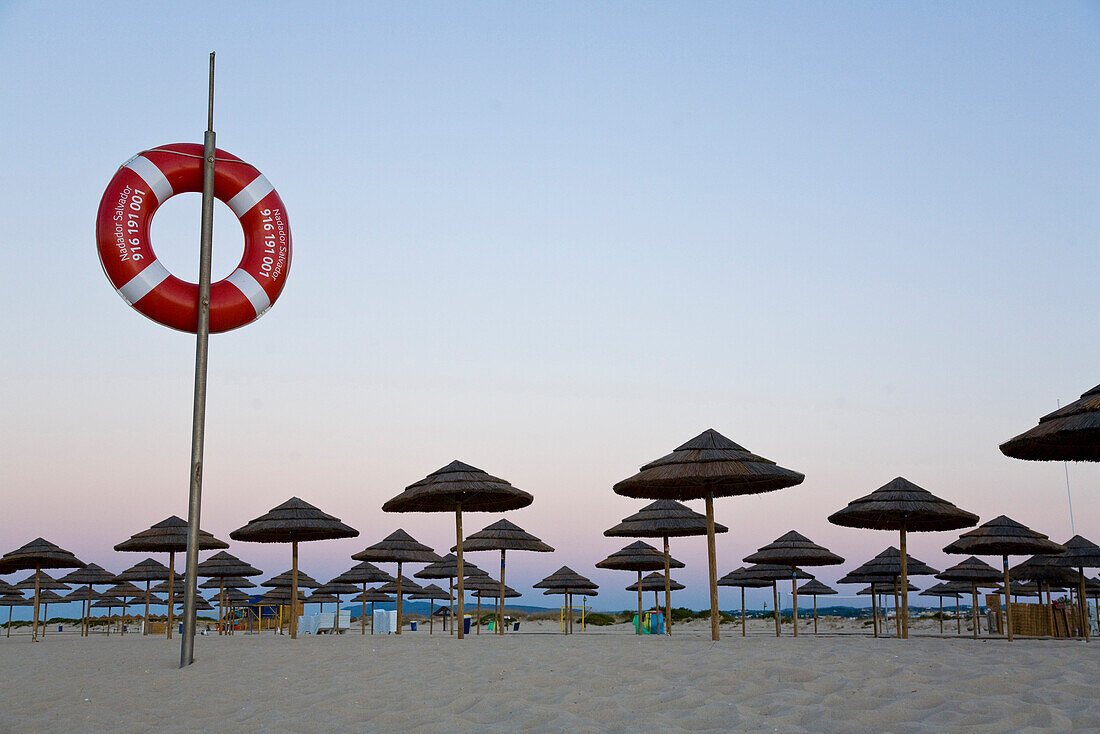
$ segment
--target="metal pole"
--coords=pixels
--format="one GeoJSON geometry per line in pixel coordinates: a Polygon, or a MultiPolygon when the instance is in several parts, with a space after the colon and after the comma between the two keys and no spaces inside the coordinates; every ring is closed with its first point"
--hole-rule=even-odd
{"type": "Polygon", "coordinates": [[[211,51],[209,61],[208,126],[204,136],[203,191],[200,241],[200,254],[197,337],[196,350],[190,483],[188,510],[188,543],[186,553],[184,628],[181,644],[180,668],[193,664],[198,548],[206,403],[212,239],[214,192],[215,136],[213,129],[214,81],[215,54],[211,51]]]}

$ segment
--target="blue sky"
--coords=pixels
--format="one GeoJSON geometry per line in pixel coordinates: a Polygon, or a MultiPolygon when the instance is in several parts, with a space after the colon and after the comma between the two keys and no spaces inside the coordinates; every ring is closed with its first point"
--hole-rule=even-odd
{"type": "MultiPolygon", "coordinates": [[[[219,146],[257,165],[284,197],[294,237],[294,261],[280,302],[256,324],[212,339],[204,526],[221,537],[294,494],[358,527],[361,537],[303,548],[302,567],[318,579],[344,571],[351,554],[400,527],[439,549],[454,541],[448,516],[384,516],[382,502],[457,457],[534,493],[535,504],[509,517],[560,549],[511,564],[520,589],[566,563],[609,588],[600,604],[629,606],[626,575],[591,568],[620,545],[600,533],[643,504],[614,496],[610,485],[708,427],[808,477],[799,489],[717,503],[717,518],[733,530],[718,543],[722,571],[792,527],[859,564],[897,539],[829,526],[826,515],[900,475],[988,519],[1002,512],[1062,541],[1070,535],[1062,465],[1007,460],[995,447],[1097,383],[1098,223],[1100,11],[1091,3],[787,3],[331,4],[322,12],[298,4],[0,4],[7,176],[0,179],[0,213],[9,223],[2,247],[13,273],[0,297],[4,343],[0,475],[7,509],[0,521],[5,552],[40,534],[115,571],[141,559],[111,553],[110,546],[170,514],[185,515],[194,340],[156,325],[122,304],[100,270],[93,240],[98,198],[119,164],[144,148],[203,138],[207,52],[218,52],[215,122],[219,146]]],[[[152,229],[159,256],[176,274],[192,278],[197,270],[198,195],[180,195],[164,205],[152,229]]],[[[1071,464],[1079,533],[1100,540],[1095,505],[1100,469],[1071,464]]],[[[684,604],[705,607],[705,543],[682,541],[684,604]]],[[[218,206],[214,277],[228,275],[241,253],[241,235],[227,208],[218,206]]],[[[231,551],[274,573],[289,565],[288,548],[235,544],[231,551]]],[[[939,568],[952,535],[913,538],[911,553],[939,568]]],[[[497,518],[469,516],[470,531],[497,518]]]]}

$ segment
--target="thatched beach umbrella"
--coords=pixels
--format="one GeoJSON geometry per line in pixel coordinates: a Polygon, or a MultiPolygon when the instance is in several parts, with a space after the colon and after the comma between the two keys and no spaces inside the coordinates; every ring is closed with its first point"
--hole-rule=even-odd
{"type": "Polygon", "coordinates": [[[814,578],[797,589],[798,594],[813,596],[813,610],[814,634],[818,634],[818,624],[817,597],[823,595],[837,595],[839,592],[814,578]]]}
{"type": "Polygon", "coordinates": [[[402,529],[398,529],[379,542],[351,556],[353,560],[368,561],[379,563],[397,563],[397,573],[395,584],[397,623],[395,634],[401,634],[402,626],[402,588],[403,578],[402,567],[405,563],[428,564],[437,562],[442,559],[429,547],[417,541],[402,529]]]}
{"type": "Polygon", "coordinates": [[[934,575],[939,572],[907,553],[903,555],[898,548],[891,546],[851,572],[851,576],[858,578],[870,577],[880,585],[883,580],[890,580],[893,584],[894,592],[895,621],[898,638],[903,637],[904,629],[902,625],[903,609],[908,603],[908,583],[901,583],[903,567],[905,570],[906,582],[908,577],[934,575]]]}
{"type": "Polygon", "coordinates": [[[1081,398],[1042,417],[1037,426],[1011,439],[1000,446],[1002,453],[1009,457],[1028,460],[1100,462],[1100,384],[1082,395],[1081,398]]]}
{"type": "MultiPolygon", "coordinates": [[[[333,579],[332,583],[340,583],[361,584],[361,596],[367,593],[366,584],[371,583],[382,583],[396,580],[390,575],[382,571],[372,564],[364,561],[359,563],[333,579]]],[[[361,635],[366,635],[366,600],[359,600],[362,604],[360,620],[361,620],[361,635]]],[[[373,603],[372,605],[372,635],[373,633],[373,603]]]]}
{"type": "Polygon", "coordinates": [[[361,625],[365,625],[366,604],[370,602],[371,608],[371,618],[372,622],[371,629],[371,634],[374,635],[373,620],[375,608],[375,603],[392,603],[394,599],[379,591],[371,589],[364,591],[358,595],[351,599],[352,603],[360,603],[363,605],[361,615],[361,625]]]}
{"type": "MultiPolygon", "coordinates": [[[[636,628],[636,634],[640,635],[643,615],[643,602],[641,586],[642,573],[646,571],[654,571],[665,567],[665,555],[652,546],[642,541],[635,541],[594,565],[598,568],[632,571],[637,572],[638,589],[637,594],[637,610],[638,618],[636,628]]],[[[670,564],[677,568],[683,568],[684,564],[676,560],[670,564]]]]}
{"type": "MultiPolygon", "coordinates": [[[[449,598],[450,618],[453,622],[455,614],[455,605],[454,582],[458,575],[457,556],[449,552],[438,561],[427,565],[419,571],[412,575],[418,578],[431,579],[447,579],[449,583],[449,598]]],[[[477,572],[483,572],[473,562],[464,561],[464,570],[467,576],[477,572]]],[[[450,624],[450,633],[454,634],[454,625],[450,624]]]]}
{"type": "MultiPolygon", "coordinates": [[[[72,589],[69,594],[64,597],[64,601],[70,603],[79,603],[81,606],[81,618],[80,635],[85,637],[85,628],[87,621],[88,611],[85,605],[90,605],[91,601],[98,598],[98,593],[94,591],[90,585],[78,586],[72,589]]],[[[7,593],[4,588],[0,588],[0,595],[7,593]]]]}
{"type": "Polygon", "coordinates": [[[102,595],[115,598],[122,600],[122,614],[124,622],[121,633],[125,634],[125,619],[127,612],[128,601],[139,598],[144,594],[143,590],[129,582],[123,581],[105,590],[102,595]]]}
{"type": "MultiPolygon", "coordinates": [[[[1066,549],[1050,540],[1045,536],[1005,516],[1001,515],[964,534],[958,539],[943,549],[945,553],[984,555],[1001,555],[1003,564],[1003,581],[1007,594],[1010,587],[1010,572],[1008,559],[1009,555],[1057,554],[1065,553],[1066,549]]],[[[1013,634],[1010,597],[1005,596],[1005,625],[1008,640],[1013,641],[1013,634]]]]}
{"type": "MultiPolygon", "coordinates": [[[[497,586],[490,588],[478,588],[472,595],[479,601],[484,598],[493,600],[498,609],[498,619],[504,620],[503,609],[503,599],[508,598],[515,598],[523,596],[517,591],[506,585],[503,590],[503,597],[501,596],[502,590],[497,586]]],[[[503,634],[503,628],[499,631],[503,634]]],[[[501,621],[502,626],[504,621],[501,621]]]]}
{"type": "MultiPolygon", "coordinates": [[[[661,572],[653,572],[642,577],[640,581],[624,588],[628,591],[654,592],[654,609],[659,611],[663,607],[659,604],[658,595],[660,591],[668,591],[683,590],[685,586],[666,576],[661,572]]],[[[666,618],[665,623],[667,632],[667,625],[672,621],[666,618]]],[[[666,614],[670,604],[666,598],[666,614]]]]}
{"type": "Polygon", "coordinates": [[[726,586],[739,587],[741,591],[741,608],[742,636],[746,637],[746,625],[745,588],[764,588],[773,585],[773,582],[761,579],[754,578],[750,578],[746,575],[748,571],[747,567],[742,566],[720,578],[716,582],[718,586],[726,586]]]}
{"type": "Polygon", "coordinates": [[[123,606],[122,600],[105,594],[100,594],[97,600],[91,606],[91,608],[107,609],[105,621],[106,625],[106,635],[109,636],[112,620],[111,610],[123,606]]]}
{"type": "Polygon", "coordinates": [[[643,499],[705,500],[707,529],[712,640],[719,640],[719,627],[713,499],[717,497],[762,493],[801,484],[805,475],[784,468],[765,458],[755,455],[712,429],[708,429],[669,454],[643,466],[639,473],[614,485],[616,494],[643,499]]]}
{"type": "MultiPolygon", "coordinates": [[[[486,573],[467,575],[463,582],[463,588],[471,590],[472,592],[489,591],[495,593],[497,597],[491,597],[481,594],[475,594],[477,600],[476,621],[477,619],[476,634],[480,634],[481,614],[481,600],[483,596],[487,598],[496,598],[499,602],[499,581],[493,579],[486,573]]],[[[494,608],[494,617],[496,611],[494,608]]]]}
{"type": "Polygon", "coordinates": [[[937,579],[953,582],[963,582],[968,584],[972,597],[973,637],[978,637],[980,624],[979,609],[978,588],[996,588],[1002,576],[995,568],[972,556],[936,575],[937,579]]]}
{"type": "Polygon", "coordinates": [[[81,636],[87,636],[88,632],[86,628],[87,618],[86,604],[90,604],[94,586],[108,585],[115,583],[113,575],[95,563],[90,563],[85,567],[71,572],[60,579],[63,583],[74,585],[83,585],[87,591],[85,600],[73,598],[69,601],[80,601],[82,611],[81,636]]]}
{"type": "MultiPolygon", "coordinates": [[[[292,609],[288,614],[292,615],[297,613],[296,610],[301,608],[301,604],[305,603],[306,595],[303,588],[297,588],[297,593],[292,596],[291,587],[289,585],[275,587],[260,596],[255,606],[259,607],[259,613],[262,618],[262,608],[266,606],[278,608],[280,618],[277,623],[278,634],[282,635],[282,622],[281,617],[283,608],[288,606],[292,609]]],[[[290,629],[292,617],[287,620],[287,627],[290,629]]]]}
{"type": "MultiPolygon", "coordinates": [[[[406,488],[402,493],[386,502],[381,509],[387,512],[454,512],[456,523],[456,543],[458,599],[458,618],[464,619],[463,558],[462,512],[504,512],[528,506],[533,502],[533,496],[503,480],[474,467],[456,460],[406,488]]],[[[457,633],[460,640],[465,634],[461,626],[457,633]]]]}
{"type": "Polygon", "coordinates": [[[43,609],[43,620],[42,635],[44,636],[49,625],[48,620],[48,605],[54,603],[64,603],[66,599],[51,589],[41,589],[39,599],[43,609]]]}
{"type": "MultiPolygon", "coordinates": [[[[249,594],[240,589],[245,588],[252,588],[256,584],[239,577],[229,577],[224,580],[224,590],[221,583],[222,579],[212,579],[199,587],[208,589],[215,588],[219,589],[221,602],[229,609],[229,617],[234,621],[225,623],[226,629],[226,634],[233,634],[237,617],[236,610],[249,605],[251,598],[249,594]],[[238,586],[239,581],[244,583],[238,586]]],[[[227,619],[223,613],[222,620],[227,619]]]]}
{"type": "Polygon", "coordinates": [[[224,551],[221,551],[196,565],[196,573],[198,577],[216,579],[220,581],[218,599],[219,616],[218,631],[219,636],[224,633],[224,616],[226,579],[261,575],[262,571],[241,560],[235,556],[224,551]]]}
{"type": "MultiPolygon", "coordinates": [[[[507,550],[521,550],[537,552],[553,552],[553,548],[539,539],[508,520],[501,519],[464,539],[463,544],[464,551],[479,551],[500,550],[500,591],[502,596],[508,596],[504,593],[505,587],[505,554],[507,550]]],[[[497,634],[503,634],[503,601],[501,600],[498,611],[497,634]]]]}
{"type": "MultiPolygon", "coordinates": [[[[793,570],[800,566],[818,566],[837,565],[844,562],[843,558],[814,543],[799,533],[792,530],[781,536],[776,540],[743,559],[747,563],[789,566],[793,570]]],[[[798,593],[797,582],[792,572],[793,635],[798,637],[798,608],[797,599],[798,593]]]]}
{"type": "Polygon", "coordinates": [[[47,626],[45,613],[49,603],[55,603],[62,598],[52,592],[58,590],[68,591],[70,587],[54,578],[47,573],[42,572],[38,575],[33,574],[17,582],[15,588],[21,591],[30,591],[36,589],[36,584],[39,591],[39,604],[43,606],[43,615],[42,636],[46,635],[47,626]]]}
{"type": "Polygon", "coordinates": [[[908,571],[906,560],[907,532],[947,531],[971,527],[978,522],[978,516],[966,511],[901,477],[897,477],[870,494],[850,502],[847,507],[835,513],[828,518],[831,523],[847,527],[900,531],[900,551],[901,555],[900,584],[902,590],[900,626],[902,639],[908,638],[908,571]]]}
{"type": "Polygon", "coordinates": [[[433,635],[434,619],[434,600],[450,599],[449,593],[435,584],[428,584],[415,593],[409,594],[410,600],[427,600],[429,603],[429,633],[433,635]]]}
{"type": "MultiPolygon", "coordinates": [[[[706,536],[707,532],[707,523],[706,516],[692,510],[685,505],[674,500],[664,499],[654,501],[636,513],[623,519],[619,524],[605,531],[604,535],[610,537],[660,537],[663,541],[663,551],[666,562],[664,574],[666,580],[665,597],[665,626],[666,634],[671,635],[672,628],[671,609],[671,595],[672,587],[670,571],[670,537],[706,536]]],[[[716,534],[728,532],[728,527],[714,522],[714,530],[716,534]]]]}
{"type": "Polygon", "coordinates": [[[740,574],[746,579],[769,582],[773,589],[775,631],[777,638],[781,633],[781,618],[777,582],[788,578],[792,579],[792,584],[796,584],[798,580],[812,580],[814,576],[798,568],[787,565],[758,563],[748,567],[740,574]]]}
{"type": "Polygon", "coordinates": [[[12,609],[16,606],[33,606],[34,600],[24,598],[17,590],[3,594],[0,598],[0,606],[7,606],[9,611],[6,627],[6,637],[10,637],[12,617],[12,609]]]}
{"type": "Polygon", "coordinates": [[[584,627],[583,623],[585,606],[584,601],[585,598],[598,596],[598,590],[594,587],[571,589],[547,589],[543,591],[543,595],[550,596],[559,595],[563,596],[563,601],[562,612],[568,614],[568,618],[564,625],[564,634],[573,634],[573,619],[575,614],[573,610],[572,602],[572,598],[574,594],[578,593],[582,595],[582,630],[584,627]]]}
{"type": "Polygon", "coordinates": [[[231,539],[248,542],[277,543],[292,543],[290,633],[292,640],[297,638],[297,595],[292,592],[298,588],[298,543],[303,542],[355,537],[359,535],[358,531],[343,523],[339,519],[296,497],[292,498],[230,533],[231,539]]]}
{"type": "Polygon", "coordinates": [[[588,596],[595,596],[598,585],[564,565],[550,575],[532,585],[535,588],[545,589],[545,594],[564,594],[564,605],[568,611],[568,624],[564,633],[568,634],[572,633],[572,594],[577,593],[588,596]]]}
{"type": "MultiPolygon", "coordinates": [[[[161,563],[151,558],[147,558],[115,576],[110,583],[116,583],[124,581],[135,582],[146,582],[144,599],[145,603],[144,616],[143,635],[148,634],[150,617],[149,613],[151,588],[151,582],[166,579],[170,573],[169,569],[161,563]]],[[[171,572],[173,582],[165,585],[174,587],[177,577],[182,585],[183,576],[171,572]]]]}
{"type": "MultiPolygon", "coordinates": [[[[956,602],[956,614],[957,626],[961,624],[960,616],[958,607],[961,596],[961,589],[953,585],[949,582],[942,582],[933,586],[926,590],[919,592],[921,596],[937,597],[939,600],[939,623],[941,636],[943,633],[943,598],[953,598],[956,602]]],[[[961,635],[961,626],[957,631],[961,635]]]]}
{"type": "MultiPolygon", "coordinates": [[[[331,603],[338,606],[339,602],[337,597],[329,593],[323,592],[319,590],[315,590],[305,598],[304,603],[315,603],[319,605],[319,611],[324,612],[323,608],[324,604],[331,603]]],[[[334,629],[337,627],[334,623],[334,629]]]]}
{"type": "MultiPolygon", "coordinates": [[[[114,550],[126,552],[161,553],[168,553],[169,559],[167,578],[170,579],[168,591],[168,617],[166,625],[166,637],[171,640],[175,602],[174,583],[174,557],[177,552],[186,552],[188,537],[188,522],[176,516],[170,516],[164,520],[114,546],[114,550]]],[[[198,551],[227,549],[229,545],[200,528],[198,538],[198,551]]],[[[138,579],[125,579],[133,582],[138,579]]]]}
{"type": "Polygon", "coordinates": [[[294,568],[273,576],[258,585],[267,588],[291,588],[296,587],[300,589],[318,589],[322,584],[301,569],[297,571],[297,580],[295,584],[294,568]]]}
{"type": "Polygon", "coordinates": [[[35,586],[32,635],[32,640],[37,642],[37,631],[39,615],[39,582],[41,570],[51,568],[82,568],[87,565],[78,559],[71,553],[41,538],[37,538],[27,544],[0,557],[0,575],[5,575],[22,570],[34,569],[36,582],[35,586]]]}

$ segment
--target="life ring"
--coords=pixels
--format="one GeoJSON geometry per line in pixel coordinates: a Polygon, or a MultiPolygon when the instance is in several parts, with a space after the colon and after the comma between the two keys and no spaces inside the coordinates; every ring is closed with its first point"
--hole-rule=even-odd
{"type": "MultiPolygon", "coordinates": [[[[202,191],[204,146],[192,143],[178,143],[143,151],[122,165],[107,186],[100,203],[97,221],[97,247],[104,273],[123,299],[143,315],[165,326],[194,334],[198,329],[198,285],[174,277],[156,257],[149,237],[150,223],[160,205],[177,193],[202,191]]],[[[281,294],[291,262],[291,236],[284,204],[270,183],[255,167],[224,151],[216,149],[214,195],[228,206],[239,219],[244,235],[244,254],[237,268],[227,278],[211,284],[209,320],[210,333],[224,332],[248,324],[266,312],[281,294]]]]}

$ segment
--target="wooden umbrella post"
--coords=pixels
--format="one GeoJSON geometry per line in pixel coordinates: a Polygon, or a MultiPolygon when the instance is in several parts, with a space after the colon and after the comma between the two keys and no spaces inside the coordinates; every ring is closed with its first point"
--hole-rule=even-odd
{"type": "Polygon", "coordinates": [[[978,606],[977,584],[972,582],[972,599],[973,637],[976,639],[978,635],[979,615],[978,606]]]}
{"type": "Polygon", "coordinates": [[[713,494],[708,491],[705,498],[709,576],[710,614],[712,641],[719,641],[719,630],[718,602],[717,593],[717,573],[715,539],[713,500],[713,494]]]}
{"type": "Polygon", "coordinates": [[[792,618],[793,622],[793,636],[798,637],[798,616],[797,593],[797,573],[792,572],[792,584],[793,614],[792,618]]]}
{"type": "Polygon", "coordinates": [[[895,619],[895,633],[898,638],[901,638],[902,633],[899,604],[899,598],[898,577],[894,576],[894,597],[895,619]]]}
{"type": "Polygon", "coordinates": [[[817,596],[815,593],[813,596],[814,618],[814,634],[817,635],[818,633],[818,621],[817,604],[816,602],[817,596]]]}
{"type": "Polygon", "coordinates": [[[672,628],[671,600],[670,556],[669,538],[667,535],[663,537],[664,558],[665,600],[665,625],[666,635],[671,636],[672,628]]]}
{"type": "Polygon", "coordinates": [[[943,614],[944,616],[943,607],[943,596],[939,596],[939,625],[941,637],[943,634],[943,614]]]}
{"type": "Polygon", "coordinates": [[[456,526],[457,591],[458,597],[458,613],[459,617],[457,635],[460,640],[464,638],[465,617],[464,610],[464,576],[462,520],[461,502],[456,502],[455,506],[456,526]]]}
{"type": "Polygon", "coordinates": [[[1013,632],[1011,618],[1011,598],[1009,564],[1007,555],[1002,555],[1004,586],[1004,597],[1005,601],[1004,610],[1005,630],[1008,641],[1013,641],[1013,632]]]}
{"type": "Polygon", "coordinates": [[[779,607],[779,602],[777,586],[777,582],[773,579],[772,583],[773,591],[774,614],[776,637],[781,637],[781,623],[779,607]]]}
{"type": "Polygon", "coordinates": [[[1090,642],[1090,623],[1088,609],[1088,599],[1086,595],[1085,584],[1085,577],[1083,572],[1083,568],[1079,567],[1079,588],[1078,593],[1080,600],[1082,629],[1084,638],[1086,642],[1090,642]]]}
{"type": "Polygon", "coordinates": [[[35,572],[34,601],[32,635],[32,641],[37,641],[38,633],[39,609],[39,603],[40,581],[39,577],[40,567],[36,563],[35,572]]]}
{"type": "Polygon", "coordinates": [[[298,614],[297,607],[298,602],[297,598],[298,588],[298,543],[295,539],[292,543],[292,566],[290,612],[290,617],[289,626],[291,639],[296,639],[297,633],[297,618],[298,614]]]}
{"type": "Polygon", "coordinates": [[[901,617],[899,622],[900,636],[903,639],[908,639],[908,580],[907,571],[906,526],[903,521],[900,531],[900,560],[901,582],[901,617]]]}
{"type": "Polygon", "coordinates": [[[879,621],[877,595],[876,590],[872,582],[871,589],[873,619],[873,636],[877,638],[879,635],[879,621]]]}
{"type": "Polygon", "coordinates": [[[226,616],[224,607],[225,603],[224,592],[224,577],[220,577],[219,594],[219,636],[224,634],[225,622],[226,616]]]}
{"type": "MultiPolygon", "coordinates": [[[[366,634],[366,583],[365,579],[362,583],[362,589],[363,599],[361,603],[361,636],[366,634]]],[[[372,620],[372,634],[373,632],[373,618],[372,620]]],[[[372,603],[372,613],[373,611],[373,601],[372,603]]]]}
{"type": "MultiPolygon", "coordinates": [[[[90,636],[90,628],[88,618],[90,615],[90,608],[92,597],[92,587],[90,583],[87,588],[86,612],[82,626],[83,627],[82,634],[85,636],[90,636]]],[[[148,598],[150,581],[147,579],[146,602],[146,606],[145,610],[146,622],[145,627],[148,628],[148,598]]],[[[147,633],[147,629],[142,631],[147,633]]]]}
{"type": "Polygon", "coordinates": [[[455,596],[454,584],[455,578],[449,578],[449,592],[450,596],[449,603],[449,630],[451,635],[454,635],[455,596]]]}
{"type": "MultiPolygon", "coordinates": [[[[142,632],[143,636],[147,635],[149,630],[149,617],[150,595],[150,579],[146,578],[146,585],[145,595],[144,618],[143,628],[142,632]]],[[[89,606],[90,604],[90,587],[89,585],[89,606]]]]}
{"type": "Polygon", "coordinates": [[[636,630],[636,635],[640,635],[643,618],[642,580],[642,573],[639,569],[637,573],[638,578],[637,585],[637,600],[638,606],[636,630]]]}
{"type": "Polygon", "coordinates": [[[498,605],[497,622],[497,634],[503,634],[503,606],[505,595],[505,557],[506,549],[502,548],[501,551],[500,577],[500,595],[497,601],[498,605]]]}
{"type": "Polygon", "coordinates": [[[168,574],[168,583],[169,587],[168,600],[168,609],[166,631],[166,635],[167,639],[172,639],[172,628],[174,620],[174,551],[169,551],[170,560],[168,574]]]}
{"type": "Polygon", "coordinates": [[[960,594],[956,594],[956,613],[957,631],[957,635],[961,635],[961,619],[960,594]]]}
{"type": "Polygon", "coordinates": [[[476,618],[477,622],[475,635],[480,635],[481,617],[481,613],[480,609],[481,605],[481,597],[480,593],[474,593],[477,598],[476,607],[476,618]]]}
{"type": "Polygon", "coordinates": [[[397,577],[396,620],[396,627],[395,634],[400,635],[402,631],[402,626],[403,622],[402,617],[402,561],[397,561],[397,577]]]}
{"type": "Polygon", "coordinates": [[[741,593],[741,611],[742,633],[742,637],[746,637],[746,622],[745,599],[745,587],[741,585],[740,589],[741,593]]]}

